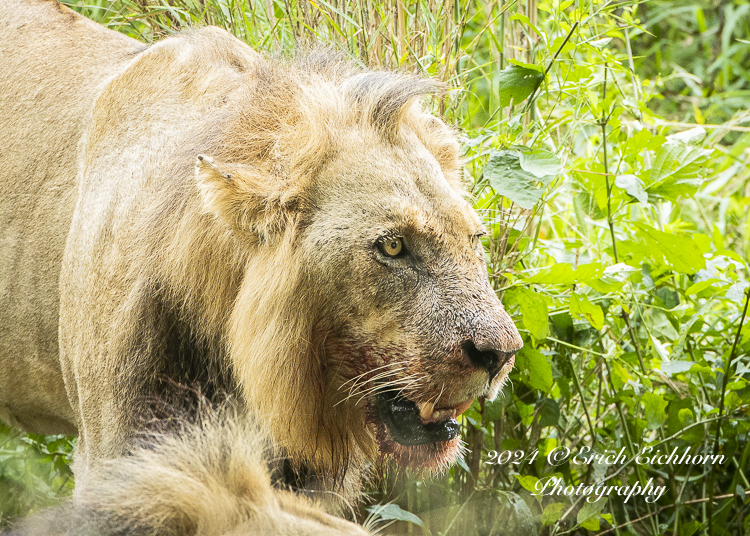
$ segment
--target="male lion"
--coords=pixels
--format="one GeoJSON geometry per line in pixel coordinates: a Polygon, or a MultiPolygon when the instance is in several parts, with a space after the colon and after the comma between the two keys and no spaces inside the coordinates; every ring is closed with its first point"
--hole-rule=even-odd
{"type": "Polygon", "coordinates": [[[164,40],[149,47],[97,25],[51,0],[2,0],[0,10],[0,416],[34,433],[78,432],[75,472],[79,487],[102,460],[127,453],[137,429],[143,400],[168,396],[173,385],[192,385],[210,397],[223,392],[236,396],[272,440],[285,482],[300,488],[331,490],[346,498],[356,495],[364,462],[389,456],[402,465],[429,471],[447,467],[460,452],[457,417],[478,397],[495,398],[506,378],[522,339],[489,284],[481,244],[482,224],[463,196],[456,138],[443,122],[422,110],[421,98],[440,89],[433,81],[357,68],[334,55],[314,52],[290,62],[268,61],[220,28],[206,28],[164,40]]]}

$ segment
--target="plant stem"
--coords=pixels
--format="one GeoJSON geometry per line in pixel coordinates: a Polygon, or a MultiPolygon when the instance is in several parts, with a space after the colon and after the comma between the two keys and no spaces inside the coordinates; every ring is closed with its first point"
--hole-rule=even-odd
{"type": "Polygon", "coordinates": [[[576,21],[560,46],[557,50],[554,56],[550,61],[546,69],[545,68],[544,76],[539,80],[527,101],[526,108],[525,106],[524,112],[528,111],[532,105],[535,96],[539,88],[546,77],[557,58],[577,27],[579,23],[576,21]]]}
{"type": "MultiPolygon", "coordinates": [[[[750,286],[746,292],[744,308],[738,325],[736,334],[730,354],[726,362],[722,384],[718,416],[721,417],[724,411],[726,390],[731,374],[731,367],[741,335],[741,330],[748,311],[748,306],[750,303],[750,286]]],[[[712,471],[709,479],[709,495],[710,499],[707,504],[708,526],[708,533],[713,535],[713,502],[715,491],[715,473],[712,471]]],[[[714,441],[713,455],[718,456],[721,425],[718,421],[717,424],[714,441]]]]}
{"type": "MultiPolygon", "coordinates": [[[[610,231],[612,243],[613,253],[615,264],[619,263],[616,245],[616,242],[611,207],[611,186],[609,178],[609,173],[607,149],[607,142],[606,127],[608,122],[608,118],[605,111],[602,109],[602,118],[600,122],[602,133],[603,154],[607,199],[607,221],[610,231]]],[[[606,102],[607,75],[608,71],[607,65],[605,62],[604,75],[604,81],[602,91],[602,103],[606,102]]]]}

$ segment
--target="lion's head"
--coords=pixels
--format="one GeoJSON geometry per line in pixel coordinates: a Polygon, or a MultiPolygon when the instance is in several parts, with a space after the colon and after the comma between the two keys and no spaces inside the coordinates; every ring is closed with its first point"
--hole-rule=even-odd
{"type": "Polygon", "coordinates": [[[244,260],[242,279],[226,335],[233,371],[246,402],[288,456],[319,470],[341,469],[354,457],[390,454],[403,465],[428,470],[445,468],[459,453],[458,416],[478,397],[494,398],[507,377],[522,340],[489,283],[480,236],[486,233],[460,185],[458,145],[449,127],[422,109],[421,98],[440,89],[434,82],[390,73],[366,71],[314,54],[290,67],[258,63],[251,84],[213,143],[197,160],[196,179],[205,214],[234,238],[244,260]]]}

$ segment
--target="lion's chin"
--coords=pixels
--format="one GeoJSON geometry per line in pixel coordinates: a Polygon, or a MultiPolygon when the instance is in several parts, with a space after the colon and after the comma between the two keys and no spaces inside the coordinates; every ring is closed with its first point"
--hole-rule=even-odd
{"type": "Polygon", "coordinates": [[[382,455],[389,455],[402,467],[413,469],[420,473],[437,474],[449,469],[459,456],[461,449],[461,439],[457,436],[450,440],[421,445],[404,446],[398,443],[389,436],[384,426],[379,425],[377,434],[380,451],[382,455]]]}

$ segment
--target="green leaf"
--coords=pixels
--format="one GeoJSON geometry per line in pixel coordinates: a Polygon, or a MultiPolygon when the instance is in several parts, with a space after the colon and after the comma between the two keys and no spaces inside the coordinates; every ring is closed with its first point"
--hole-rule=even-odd
{"type": "Polygon", "coordinates": [[[543,399],[543,400],[539,410],[539,422],[541,427],[551,426],[555,426],[559,423],[560,415],[560,409],[558,404],[554,399],[548,398],[543,399]]]}
{"type": "Polygon", "coordinates": [[[706,136],[706,130],[702,127],[696,127],[667,136],[667,140],[671,142],[678,142],[691,145],[698,145],[706,136]]]}
{"type": "MultiPolygon", "coordinates": [[[[598,515],[602,511],[607,501],[606,497],[593,502],[586,501],[577,515],[577,523],[582,524],[588,520],[598,515]]],[[[591,530],[598,530],[598,519],[596,528],[591,530]]]]}
{"type": "Polygon", "coordinates": [[[693,402],[695,401],[688,397],[683,399],[676,398],[670,401],[667,407],[667,424],[666,435],[673,435],[680,431],[685,426],[684,421],[680,419],[680,413],[687,409],[688,410],[692,410],[693,402]]]}
{"type": "Polygon", "coordinates": [[[499,397],[493,401],[489,401],[485,402],[484,416],[487,422],[492,422],[498,420],[502,417],[503,413],[503,407],[506,401],[504,397],[499,397]]]}
{"type": "Polygon", "coordinates": [[[724,284],[721,280],[713,278],[696,283],[692,285],[686,289],[685,294],[688,295],[692,295],[697,294],[706,289],[712,286],[717,283],[724,284]]]}
{"type": "Polygon", "coordinates": [[[604,324],[604,316],[600,307],[591,303],[585,295],[574,293],[570,297],[569,308],[570,312],[573,317],[586,319],[596,330],[601,330],[604,324]]]}
{"type": "Polygon", "coordinates": [[[456,464],[468,473],[472,473],[469,467],[466,463],[466,462],[462,456],[458,456],[456,459],[456,464]]]}
{"type": "Polygon", "coordinates": [[[735,302],[740,305],[744,304],[745,298],[746,290],[750,283],[747,281],[738,281],[731,286],[726,293],[724,297],[735,302]]]}
{"type": "Polygon", "coordinates": [[[596,531],[600,530],[600,523],[598,517],[592,517],[580,524],[581,528],[591,531],[596,531]]]}
{"type": "Polygon", "coordinates": [[[663,373],[673,376],[682,372],[686,372],[692,368],[696,364],[690,361],[668,360],[670,361],[662,361],[660,368],[663,373]]]}
{"type": "Polygon", "coordinates": [[[511,101],[515,104],[519,104],[527,98],[542,81],[544,75],[536,69],[513,64],[500,71],[498,75],[498,80],[499,104],[503,107],[510,105],[511,101]]]}
{"type": "Polygon", "coordinates": [[[510,290],[506,294],[506,305],[519,304],[521,313],[523,325],[532,335],[537,341],[545,340],[549,333],[549,328],[548,324],[549,316],[547,303],[543,296],[527,288],[518,287],[510,290]]]}
{"type": "Polygon", "coordinates": [[[545,526],[550,525],[557,521],[562,515],[565,506],[561,503],[554,502],[547,505],[544,509],[542,516],[542,524],[545,526]]]}
{"type": "Polygon", "coordinates": [[[544,72],[544,67],[536,64],[528,63],[523,62],[509,57],[508,62],[509,64],[518,66],[522,67],[542,73],[544,72]]]}
{"type": "Polygon", "coordinates": [[[533,494],[538,493],[542,486],[537,487],[538,479],[533,476],[523,476],[516,474],[515,477],[519,482],[522,487],[527,490],[533,494]]]}
{"type": "Polygon", "coordinates": [[[534,175],[537,179],[546,184],[553,178],[562,172],[562,165],[560,160],[555,154],[545,150],[537,149],[531,150],[521,151],[520,158],[520,165],[522,169],[534,175]]]}
{"type": "Polygon", "coordinates": [[[665,410],[668,404],[660,395],[650,392],[645,392],[642,398],[645,408],[646,418],[649,430],[656,430],[663,424],[666,419],[666,415],[665,410]]]}
{"type": "Polygon", "coordinates": [[[692,520],[687,522],[682,523],[680,527],[680,536],[693,536],[699,529],[703,528],[703,524],[697,520],[692,520]]]}
{"type": "Polygon", "coordinates": [[[496,193],[507,198],[525,209],[532,209],[541,197],[543,190],[535,186],[536,176],[522,169],[518,151],[492,151],[489,161],[482,172],[489,181],[496,193]]]}
{"type": "Polygon", "coordinates": [[[648,204],[648,194],[645,189],[643,183],[636,175],[630,174],[617,176],[615,179],[615,185],[620,188],[624,189],[629,195],[637,199],[642,204],[648,204]]]}
{"type": "Polygon", "coordinates": [[[617,361],[613,361],[611,364],[611,377],[612,383],[616,390],[620,390],[628,381],[630,377],[626,369],[617,361]]]}
{"type": "Polygon", "coordinates": [[[394,503],[383,506],[379,506],[379,505],[368,507],[367,511],[375,515],[379,515],[382,520],[394,520],[410,522],[419,526],[423,526],[423,522],[419,517],[412,513],[404,510],[394,503]]]}
{"type": "Polygon", "coordinates": [[[638,235],[643,238],[651,249],[651,255],[661,255],[678,273],[693,274],[699,270],[705,268],[705,260],[703,256],[704,251],[700,249],[696,240],[692,237],[681,236],[660,231],[640,222],[632,222],[639,230],[638,235]]]}
{"type": "Polygon", "coordinates": [[[679,195],[693,195],[703,180],[701,174],[704,165],[712,151],[695,147],[676,141],[667,141],[657,152],[650,174],[649,183],[646,189],[649,194],[654,194],[675,201],[679,195]]]}
{"type": "Polygon", "coordinates": [[[522,374],[531,387],[547,393],[552,389],[553,381],[551,366],[546,357],[538,350],[526,345],[516,354],[516,365],[522,373],[522,374]]]}
{"type": "Polygon", "coordinates": [[[559,263],[541,270],[529,278],[524,280],[526,283],[567,285],[586,282],[595,279],[601,278],[604,273],[604,268],[600,263],[580,264],[576,270],[572,269],[571,265],[563,263],[559,263]]]}

